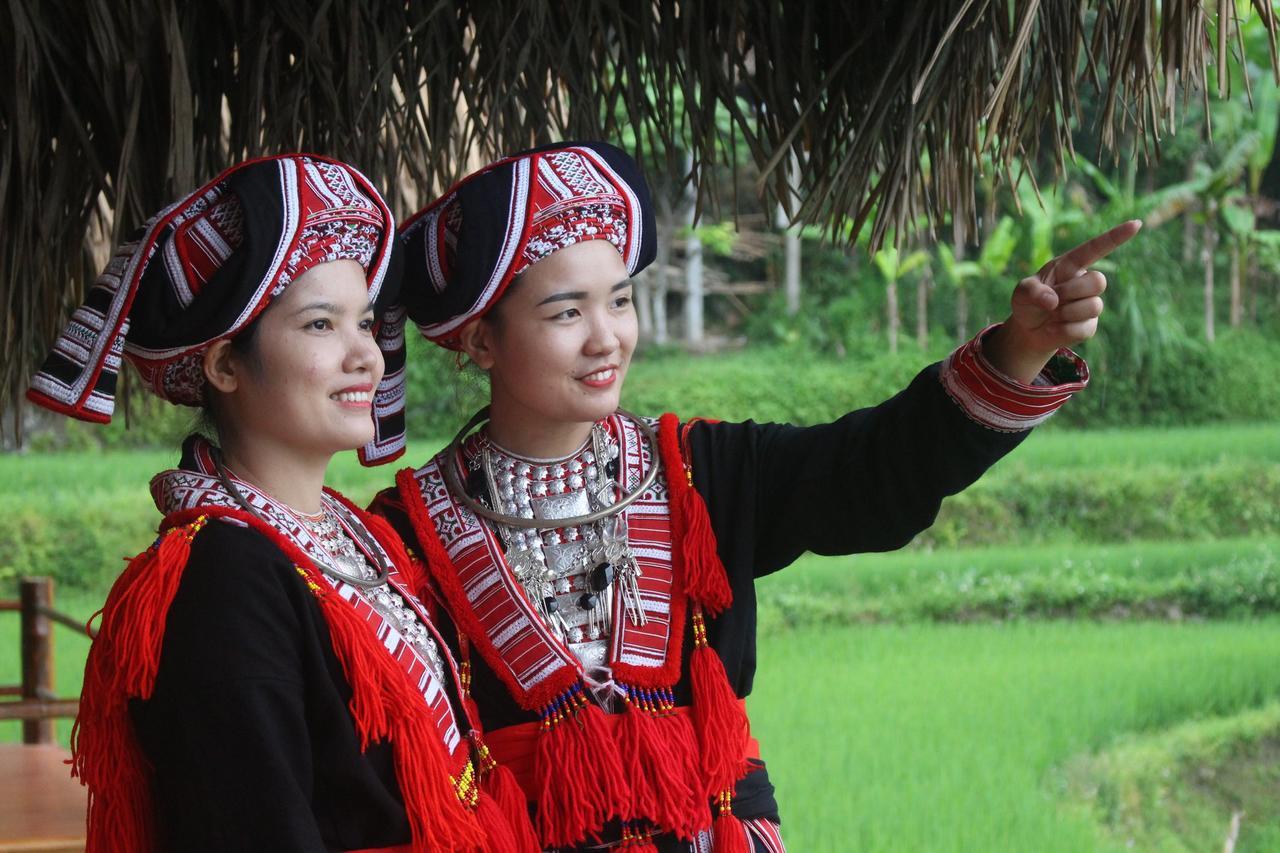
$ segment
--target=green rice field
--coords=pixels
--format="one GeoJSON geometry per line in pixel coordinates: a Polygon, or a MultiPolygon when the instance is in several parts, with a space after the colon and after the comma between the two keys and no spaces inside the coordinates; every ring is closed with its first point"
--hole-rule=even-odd
{"type": "MultiPolygon", "coordinates": [[[[1188,468],[1221,463],[1280,464],[1280,428],[1273,424],[1247,424],[1189,428],[1159,428],[1080,431],[1043,429],[1033,433],[1017,450],[996,465],[982,482],[998,482],[1021,472],[1072,469],[1120,470],[1153,466],[1188,468]]],[[[155,472],[177,463],[177,450],[81,451],[52,454],[0,453],[0,497],[36,497],[61,489],[75,493],[128,493],[145,500],[145,484],[155,472]]],[[[334,458],[329,483],[356,500],[366,499],[389,482],[393,473],[384,468],[362,469],[352,452],[334,458]]],[[[416,439],[401,460],[389,466],[393,469],[423,462],[448,439],[416,439]]]]}
{"type": "MultiPolygon", "coordinates": [[[[1080,754],[1102,749],[1130,733],[1155,731],[1192,719],[1232,714],[1280,697],[1280,620],[1194,624],[1037,622],[1011,624],[871,626],[808,628],[761,637],[760,668],[749,705],[754,729],[776,785],[787,842],[798,851],[1080,851],[1125,849],[1084,816],[1063,806],[1064,793],[1052,784],[1055,768],[1080,754]]],[[[1243,833],[1237,851],[1260,850],[1243,833]]],[[[1222,815],[1223,836],[1231,815],[1222,815]]]]}
{"type": "MultiPolygon", "coordinates": [[[[748,707],[778,792],[786,838],[792,850],[1073,851],[1221,849],[1233,811],[1244,810],[1236,851],[1280,850],[1280,809],[1267,805],[1280,775],[1280,506],[1262,502],[1280,483],[1280,428],[1264,424],[1169,430],[1038,431],[970,492],[945,506],[937,528],[903,551],[832,558],[807,557],[760,582],[759,670],[748,707]],[[1027,526],[981,531],[989,509],[1027,526]],[[1107,515],[1105,531],[1069,520],[1085,510],[1107,515]]],[[[82,619],[96,609],[123,558],[147,545],[157,518],[145,487],[151,474],[176,462],[175,451],[0,455],[0,595],[8,597],[21,574],[44,573],[58,577],[58,608],[82,619]]],[[[350,455],[335,460],[329,482],[359,502],[391,482],[392,470],[363,470],[350,455]]],[[[58,695],[76,695],[88,640],[55,627],[58,695]]],[[[0,684],[18,680],[17,615],[0,612],[0,684]]],[[[420,441],[401,464],[423,461],[441,442],[420,441]]],[[[0,723],[0,742],[20,739],[18,723],[0,723]]],[[[71,723],[58,722],[58,738],[66,743],[71,723]]]]}

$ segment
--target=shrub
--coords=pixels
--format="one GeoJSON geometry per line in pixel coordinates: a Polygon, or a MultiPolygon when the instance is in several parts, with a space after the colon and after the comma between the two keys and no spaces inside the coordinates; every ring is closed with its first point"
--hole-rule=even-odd
{"type": "Polygon", "coordinates": [[[144,493],[141,501],[124,503],[98,500],[87,502],[67,494],[59,495],[38,504],[16,505],[14,501],[5,500],[0,509],[0,583],[10,587],[16,578],[32,575],[51,576],[58,585],[86,589],[105,589],[124,567],[124,560],[151,545],[159,518],[144,493]]]}
{"type": "Polygon", "coordinates": [[[1136,539],[1181,540],[1280,533],[1280,465],[1221,463],[1187,470],[1148,465],[1141,468],[1034,471],[1022,469],[979,482],[966,491],[947,499],[934,526],[917,538],[917,546],[933,547],[1069,540],[1085,543],[1125,542],[1136,539]]]}

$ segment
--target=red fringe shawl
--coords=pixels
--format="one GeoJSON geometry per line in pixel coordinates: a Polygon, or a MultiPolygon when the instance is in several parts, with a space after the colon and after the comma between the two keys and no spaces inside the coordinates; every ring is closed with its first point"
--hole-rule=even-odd
{"type": "MultiPolygon", "coordinates": [[[[659,450],[669,488],[675,576],[694,607],[695,647],[690,663],[694,724],[684,715],[666,713],[659,703],[629,701],[615,741],[609,734],[600,709],[581,696],[580,685],[556,678],[527,710],[543,712],[534,770],[539,792],[537,822],[543,846],[568,846],[595,834],[609,818],[652,820],[663,830],[687,839],[711,823],[708,802],[716,798],[722,805],[714,823],[717,853],[746,853],[745,829],[731,811],[731,794],[737,780],[746,775],[749,725],[743,706],[730,684],[718,654],[708,645],[702,611],[715,615],[732,605],[732,593],[704,500],[693,484],[691,468],[681,452],[679,421],[670,412],[659,419],[659,450]]],[[[460,601],[456,570],[421,496],[412,468],[398,473],[397,484],[430,571],[449,601],[460,601]]],[[[489,655],[497,654],[470,611],[451,614],[462,633],[489,655]]],[[[503,666],[492,667],[514,698],[522,695],[503,666]]],[[[652,842],[636,838],[631,844],[639,850],[652,849],[652,842]]]]}
{"type": "MultiPolygon", "coordinates": [[[[412,830],[412,851],[509,850],[510,829],[497,822],[487,804],[480,803],[490,836],[456,793],[449,773],[449,758],[431,721],[418,710],[422,700],[364,623],[322,578],[303,551],[271,527],[238,509],[206,507],[175,513],[165,519],[161,536],[152,547],[135,557],[114,584],[103,609],[100,632],[89,653],[79,713],[72,732],[72,771],[89,790],[87,850],[92,851],[143,851],[156,849],[156,827],[149,769],[136,740],[128,714],[128,700],[151,698],[159,663],[167,612],[177,591],[195,536],[212,519],[232,517],[261,532],[293,562],[317,601],[329,627],[335,651],[353,692],[349,708],[363,747],[380,740],[394,743],[395,770],[412,830]]],[[[380,518],[369,526],[400,567],[410,565],[401,547],[380,518]]],[[[371,518],[357,509],[363,521],[371,518]]]]}

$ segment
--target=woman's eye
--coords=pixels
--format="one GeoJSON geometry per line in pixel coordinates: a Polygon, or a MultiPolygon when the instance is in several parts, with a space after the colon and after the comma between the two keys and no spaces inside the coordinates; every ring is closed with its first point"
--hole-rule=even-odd
{"type": "Polygon", "coordinates": [[[614,302],[614,306],[617,308],[624,308],[632,302],[632,296],[629,294],[617,296],[614,302]]]}
{"type": "Polygon", "coordinates": [[[376,319],[371,317],[364,319],[360,322],[360,329],[363,331],[372,332],[376,324],[376,319]]]}
{"type": "Polygon", "coordinates": [[[552,317],[553,320],[570,319],[579,316],[579,310],[575,308],[570,308],[557,314],[552,317]]]}
{"type": "Polygon", "coordinates": [[[312,321],[308,324],[308,328],[319,331],[324,331],[332,328],[331,322],[327,319],[317,319],[312,321]]]}

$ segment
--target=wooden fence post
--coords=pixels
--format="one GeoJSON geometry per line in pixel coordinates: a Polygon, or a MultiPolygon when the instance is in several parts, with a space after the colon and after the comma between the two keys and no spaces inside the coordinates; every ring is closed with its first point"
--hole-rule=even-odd
{"type": "MultiPolygon", "coordinates": [[[[51,608],[53,603],[53,583],[51,577],[22,578],[20,586],[21,629],[22,695],[24,699],[48,701],[54,698],[53,687],[51,621],[42,611],[51,608]]],[[[46,744],[54,742],[54,724],[52,719],[23,720],[23,743],[28,744],[46,744]]]]}

